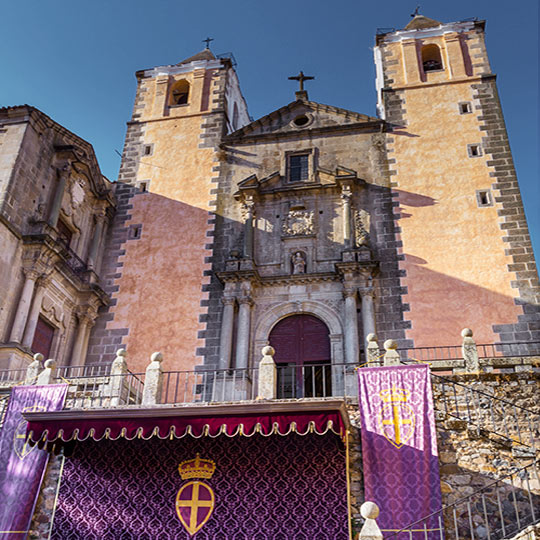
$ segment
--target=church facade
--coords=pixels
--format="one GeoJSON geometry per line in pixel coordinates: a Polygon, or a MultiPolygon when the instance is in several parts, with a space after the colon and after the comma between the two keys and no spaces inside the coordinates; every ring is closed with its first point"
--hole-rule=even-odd
{"type": "MultiPolygon", "coordinates": [[[[14,428],[18,458],[43,447],[52,455],[42,483],[37,482],[32,538],[318,538],[353,538],[378,512],[358,510],[366,499],[369,465],[358,412],[358,373],[399,369],[399,363],[432,363],[427,373],[425,451],[408,454],[428,471],[416,485],[430,503],[382,530],[387,537],[410,525],[409,537],[440,537],[453,518],[460,537],[481,536],[489,520],[480,511],[452,514],[452,505],[476,492],[481,502],[491,481],[525,470],[533,485],[519,490],[515,508],[500,505],[503,536],[517,523],[534,523],[540,487],[529,462],[538,446],[537,369],[540,352],[540,286],[496,86],[487,55],[483,20],[443,23],[417,14],[404,29],[378,32],[375,47],[377,117],[310,100],[302,71],[294,100],[257,120],[250,119],[231,55],[217,56],[208,48],[176,64],[139,71],[133,114],[128,124],[118,181],[111,183],[101,175],[91,146],[31,106],[0,109],[0,230],[5,248],[0,256],[0,413],[16,402],[17,386],[66,385],[57,409],[21,408],[24,422],[14,428]],[[424,533],[412,522],[432,512],[440,522],[423,521],[424,533]],[[504,424],[510,406],[516,421],[504,424]]],[[[378,392],[383,434],[398,451],[412,435],[422,413],[410,393],[393,385],[378,392]]]]}

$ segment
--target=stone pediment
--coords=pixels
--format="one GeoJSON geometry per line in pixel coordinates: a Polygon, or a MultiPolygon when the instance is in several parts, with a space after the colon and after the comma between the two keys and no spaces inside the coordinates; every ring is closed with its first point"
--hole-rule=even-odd
{"type": "Polygon", "coordinates": [[[356,128],[379,129],[385,124],[383,120],[370,116],[339,108],[310,101],[298,100],[287,105],[249,124],[225,137],[224,142],[234,142],[240,139],[291,135],[299,135],[303,132],[348,129],[356,128]]]}
{"type": "Polygon", "coordinates": [[[259,180],[256,174],[251,175],[240,182],[239,181],[237,196],[241,194],[252,194],[256,193],[261,195],[283,191],[291,191],[311,189],[317,189],[340,186],[353,183],[361,184],[365,184],[365,181],[359,178],[356,172],[345,167],[338,166],[334,171],[318,167],[312,181],[292,183],[288,182],[285,176],[278,171],[274,172],[267,176],[259,180]]]}

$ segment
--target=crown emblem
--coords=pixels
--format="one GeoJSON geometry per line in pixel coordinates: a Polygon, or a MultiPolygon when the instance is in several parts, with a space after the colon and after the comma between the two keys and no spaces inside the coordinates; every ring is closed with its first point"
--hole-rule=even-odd
{"type": "Polygon", "coordinates": [[[388,403],[391,402],[406,402],[410,396],[410,391],[405,389],[398,389],[392,386],[392,389],[386,389],[380,392],[379,394],[383,401],[388,403]]]}
{"type": "Polygon", "coordinates": [[[211,460],[201,459],[199,453],[197,453],[195,459],[184,461],[179,464],[178,469],[180,475],[183,480],[194,478],[205,478],[207,479],[211,478],[215,471],[216,466],[214,461],[211,460]]]}

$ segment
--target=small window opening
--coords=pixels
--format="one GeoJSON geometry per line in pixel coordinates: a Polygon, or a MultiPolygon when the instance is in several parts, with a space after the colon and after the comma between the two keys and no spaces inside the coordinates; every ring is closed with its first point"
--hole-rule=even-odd
{"type": "Polygon", "coordinates": [[[139,188],[142,193],[143,191],[143,193],[148,191],[148,186],[147,182],[142,182],[139,184],[139,188]]]}
{"type": "Polygon", "coordinates": [[[440,50],[438,46],[434,44],[426,45],[427,46],[422,47],[421,53],[422,57],[422,64],[424,72],[443,70],[442,60],[440,50]]]}
{"type": "Polygon", "coordinates": [[[171,91],[170,105],[183,105],[188,103],[189,93],[189,83],[185,80],[181,80],[174,84],[171,91]]]}
{"type": "Polygon", "coordinates": [[[144,145],[143,150],[143,154],[144,156],[148,156],[152,155],[153,151],[153,145],[144,145]]]}
{"type": "Polygon", "coordinates": [[[302,127],[308,124],[309,122],[309,118],[305,115],[300,115],[295,118],[294,121],[293,121],[296,126],[301,127],[302,127]]]}
{"type": "Polygon", "coordinates": [[[309,154],[303,154],[299,155],[293,155],[289,156],[289,182],[297,182],[304,181],[308,179],[309,167],[309,154]]]}
{"type": "Polygon", "coordinates": [[[478,157],[482,155],[480,145],[474,144],[470,144],[472,145],[468,145],[468,153],[469,157],[478,157]]]}
{"type": "Polygon", "coordinates": [[[142,231],[142,225],[138,224],[140,225],[131,225],[129,229],[129,238],[132,239],[138,239],[141,237],[142,231]]]}
{"type": "Polygon", "coordinates": [[[481,207],[491,206],[493,205],[492,198],[490,190],[477,190],[477,193],[476,191],[478,206],[481,207]]]}
{"type": "Polygon", "coordinates": [[[460,114],[468,114],[472,112],[471,102],[463,102],[459,104],[459,108],[460,114]]]}

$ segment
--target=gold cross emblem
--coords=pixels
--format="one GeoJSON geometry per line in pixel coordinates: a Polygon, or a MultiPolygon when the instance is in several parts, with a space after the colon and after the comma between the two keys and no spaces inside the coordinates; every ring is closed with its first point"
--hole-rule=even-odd
{"type": "Polygon", "coordinates": [[[407,402],[410,395],[410,391],[403,389],[397,389],[394,387],[391,389],[383,390],[380,395],[385,403],[381,409],[380,418],[380,422],[383,433],[386,439],[398,449],[413,436],[415,424],[415,415],[412,408],[407,402]],[[386,426],[392,426],[394,431],[390,430],[386,426]]]}

